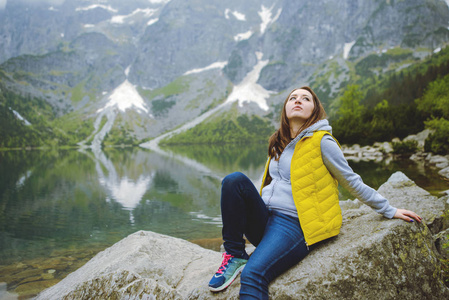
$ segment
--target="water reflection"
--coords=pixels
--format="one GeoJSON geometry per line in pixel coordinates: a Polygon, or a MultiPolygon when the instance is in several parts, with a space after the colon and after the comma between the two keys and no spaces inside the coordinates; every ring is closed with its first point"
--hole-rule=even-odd
{"type": "MultiPolygon", "coordinates": [[[[424,163],[424,161],[418,162],[408,159],[397,159],[378,162],[370,161],[360,161],[358,162],[348,161],[353,170],[361,176],[364,182],[373,188],[378,189],[382,184],[386,182],[391,175],[397,171],[401,171],[402,172],[419,186],[425,189],[432,194],[438,196],[442,196],[441,192],[447,190],[449,187],[449,182],[445,180],[437,174],[438,170],[424,163]]],[[[339,185],[340,196],[338,197],[342,200],[355,198],[339,185]]]]}
{"type": "MultiPolygon", "coordinates": [[[[106,197],[106,202],[115,201],[122,205],[123,209],[129,211],[129,220],[131,225],[134,225],[134,219],[133,210],[138,206],[149,186],[154,176],[154,171],[150,170],[147,174],[140,174],[137,179],[129,178],[127,174],[120,176],[117,172],[114,165],[110,159],[109,160],[101,149],[94,149],[95,163],[95,168],[97,172],[100,185],[102,185],[110,196],[106,197]]],[[[81,151],[87,155],[90,155],[85,151],[81,151]]]]}
{"type": "Polygon", "coordinates": [[[90,243],[112,243],[137,230],[144,229],[187,239],[214,238],[220,236],[221,227],[219,203],[221,180],[228,172],[241,171],[257,182],[263,170],[265,155],[259,144],[251,147],[185,147],[166,150],[166,155],[138,148],[119,149],[109,148],[105,151],[77,150],[0,152],[0,242],[0,264],[43,255],[53,248],[84,246],[90,243]],[[179,159],[184,157],[186,163],[179,159]]]}
{"type": "Polygon", "coordinates": [[[237,171],[240,171],[244,173],[253,181],[260,181],[265,163],[267,158],[267,145],[263,144],[248,144],[244,145],[232,144],[227,145],[180,146],[169,148],[164,148],[165,151],[170,151],[191,159],[204,165],[215,173],[223,177],[227,174],[237,171]]]}

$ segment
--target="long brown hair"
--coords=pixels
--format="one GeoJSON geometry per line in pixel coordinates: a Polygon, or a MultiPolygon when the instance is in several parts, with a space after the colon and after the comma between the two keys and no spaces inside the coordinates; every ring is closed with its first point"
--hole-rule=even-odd
{"type": "MultiPolygon", "coordinates": [[[[288,100],[293,92],[299,88],[296,88],[290,92],[285,101],[282,109],[280,127],[269,139],[268,155],[272,158],[278,160],[280,156],[285,148],[291,141],[290,126],[289,121],[286,115],[285,107],[288,100]]],[[[301,126],[296,135],[298,135],[302,131],[318,121],[326,118],[326,114],[324,109],[319,99],[315,93],[309,86],[304,86],[298,89],[303,89],[308,91],[312,94],[314,103],[314,108],[311,117],[301,126]]]]}

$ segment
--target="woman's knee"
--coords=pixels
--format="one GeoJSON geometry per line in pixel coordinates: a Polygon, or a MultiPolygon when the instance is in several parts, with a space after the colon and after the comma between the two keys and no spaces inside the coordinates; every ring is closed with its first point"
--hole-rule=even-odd
{"type": "Polygon", "coordinates": [[[258,285],[262,284],[267,284],[266,280],[263,273],[263,270],[259,270],[253,266],[247,264],[243,270],[241,274],[241,282],[244,284],[258,284],[258,285]]]}
{"type": "Polygon", "coordinates": [[[249,180],[247,176],[240,172],[235,172],[226,176],[222,181],[222,186],[226,186],[233,185],[249,180]]]}
{"type": "Polygon", "coordinates": [[[240,294],[241,298],[248,299],[268,299],[268,285],[269,283],[263,275],[262,273],[246,265],[241,275],[241,287],[240,294]]]}

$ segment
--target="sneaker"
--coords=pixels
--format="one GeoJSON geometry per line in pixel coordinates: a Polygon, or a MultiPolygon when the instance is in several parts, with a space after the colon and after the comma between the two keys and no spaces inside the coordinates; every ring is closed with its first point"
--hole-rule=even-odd
{"type": "Polygon", "coordinates": [[[211,291],[216,292],[223,290],[229,286],[235,279],[245,266],[248,260],[246,259],[237,258],[225,252],[223,255],[223,260],[221,265],[218,270],[212,278],[209,283],[209,287],[211,291]]]}

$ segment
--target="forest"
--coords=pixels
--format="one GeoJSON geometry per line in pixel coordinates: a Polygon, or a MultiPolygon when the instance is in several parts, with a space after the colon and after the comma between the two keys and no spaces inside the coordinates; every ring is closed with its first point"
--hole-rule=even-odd
{"type": "Polygon", "coordinates": [[[349,84],[343,91],[337,111],[330,119],[334,129],[334,134],[342,144],[371,144],[375,142],[390,141],[396,137],[402,139],[408,135],[417,133],[425,128],[429,128],[435,131],[426,142],[426,150],[440,154],[448,153],[449,145],[449,48],[447,47],[424,62],[412,66],[399,72],[395,72],[374,83],[366,83],[362,81],[355,84],[349,84]]]}

